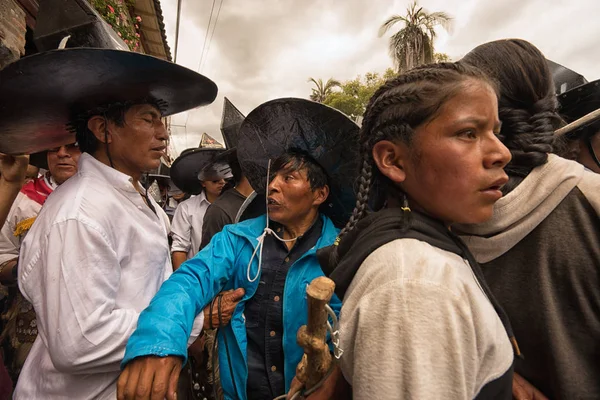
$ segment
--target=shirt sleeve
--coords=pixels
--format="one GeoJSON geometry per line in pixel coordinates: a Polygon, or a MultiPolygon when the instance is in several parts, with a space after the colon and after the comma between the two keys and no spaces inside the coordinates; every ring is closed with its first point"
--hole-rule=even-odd
{"type": "Polygon", "coordinates": [[[221,231],[225,226],[233,223],[233,222],[227,213],[220,207],[210,206],[205,213],[202,230],[202,239],[199,251],[201,250],[209,244],[213,236],[221,231]]]}
{"type": "Polygon", "coordinates": [[[215,236],[209,245],[194,257],[183,263],[162,286],[147,308],[141,313],[137,327],[127,344],[125,356],[122,363],[122,367],[136,357],[151,355],[162,356],[179,356],[187,360],[187,342],[191,332],[194,319],[212,299],[219,293],[234,274],[235,266],[236,250],[239,239],[225,230],[215,236]]]}
{"type": "Polygon", "coordinates": [[[176,209],[171,226],[171,231],[173,242],[171,248],[171,253],[176,251],[188,253],[191,246],[191,219],[188,210],[187,204],[183,203],[176,209]]]}
{"type": "Polygon", "coordinates": [[[119,261],[105,234],[90,224],[75,220],[67,220],[51,226],[44,243],[29,244],[27,238],[23,249],[39,247],[38,254],[29,259],[33,261],[19,269],[19,283],[21,290],[36,308],[45,309],[38,316],[38,324],[46,334],[47,346],[53,365],[61,372],[75,374],[93,374],[119,371],[127,340],[135,328],[139,314],[135,309],[117,309],[115,302],[121,279],[121,270],[119,261]],[[27,271],[34,267],[43,269],[36,287],[28,287],[27,271]],[[27,291],[40,289],[44,288],[33,295],[27,291]]]}
{"type": "Polygon", "coordinates": [[[342,358],[342,369],[346,378],[352,385],[355,398],[393,399],[402,397],[418,399],[463,399],[472,398],[476,395],[475,382],[478,371],[476,340],[472,326],[470,313],[454,295],[445,289],[435,285],[409,284],[400,285],[395,281],[361,299],[349,315],[342,313],[342,324],[343,350],[347,352],[342,358]]]}

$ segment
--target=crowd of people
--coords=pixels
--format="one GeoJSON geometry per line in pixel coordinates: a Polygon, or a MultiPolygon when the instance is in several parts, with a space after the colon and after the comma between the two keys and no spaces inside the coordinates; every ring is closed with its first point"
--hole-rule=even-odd
{"type": "Polygon", "coordinates": [[[517,38],[483,43],[456,62],[421,65],[386,81],[370,99],[360,126],[339,111],[306,99],[284,98],[267,101],[244,116],[226,99],[222,131],[227,148],[194,148],[183,151],[165,174],[155,172],[165,158],[168,136],[163,117],[214,102],[218,86],[204,76],[171,63],[136,53],[101,49],[64,49],[26,57],[0,71],[0,90],[19,104],[29,71],[42,76],[61,72],[39,89],[52,106],[31,104],[27,120],[4,113],[5,125],[27,142],[33,133],[46,132],[45,146],[29,156],[0,154],[0,272],[1,336],[0,399],[223,399],[234,400],[309,399],[600,399],[600,120],[571,124],[600,107],[600,81],[567,83],[535,45],[517,38]],[[308,322],[307,285],[325,274],[337,285],[329,305],[339,322],[339,341],[326,338],[335,360],[316,387],[307,387],[298,378],[305,349],[297,343],[297,331],[308,322]]]}

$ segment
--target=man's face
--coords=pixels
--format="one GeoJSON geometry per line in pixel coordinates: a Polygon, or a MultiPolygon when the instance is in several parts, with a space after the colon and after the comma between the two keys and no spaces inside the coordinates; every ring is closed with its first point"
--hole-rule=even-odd
{"type": "Polygon", "coordinates": [[[49,150],[47,154],[47,160],[50,173],[58,185],[63,183],[77,172],[77,165],[79,157],[81,153],[78,146],[74,143],[69,145],[63,146],[49,150]]]}
{"type": "Polygon", "coordinates": [[[306,169],[302,168],[298,170],[291,170],[288,163],[284,168],[277,172],[269,184],[268,189],[268,204],[269,218],[274,221],[280,223],[285,226],[289,226],[297,223],[307,218],[317,212],[319,205],[323,203],[327,197],[328,191],[327,187],[312,191],[306,169]],[[326,193],[322,193],[324,189],[326,193]]]}
{"type": "Polygon", "coordinates": [[[110,155],[115,167],[125,173],[134,176],[158,168],[161,159],[167,148],[168,133],[161,119],[161,113],[157,108],[149,104],[133,105],[125,114],[123,127],[112,122],[108,123],[110,137],[109,142],[110,155]]]}

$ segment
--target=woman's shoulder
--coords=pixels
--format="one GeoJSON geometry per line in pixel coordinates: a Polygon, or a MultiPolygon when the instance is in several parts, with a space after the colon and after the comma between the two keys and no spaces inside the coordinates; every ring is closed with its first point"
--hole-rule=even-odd
{"type": "Polygon", "coordinates": [[[403,238],[392,241],[380,247],[374,251],[364,260],[352,281],[344,298],[344,303],[356,301],[384,288],[390,289],[399,293],[395,300],[401,301],[402,293],[424,291],[439,290],[441,295],[452,297],[459,297],[463,295],[467,285],[475,284],[469,265],[458,255],[438,248],[418,239],[403,238]]]}

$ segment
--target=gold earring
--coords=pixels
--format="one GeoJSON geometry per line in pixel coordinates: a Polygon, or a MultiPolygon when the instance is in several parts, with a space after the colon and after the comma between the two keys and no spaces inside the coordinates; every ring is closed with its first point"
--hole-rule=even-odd
{"type": "Polygon", "coordinates": [[[403,204],[401,208],[402,211],[407,212],[411,212],[411,210],[409,206],[408,201],[406,194],[404,194],[403,197],[403,204]]]}

